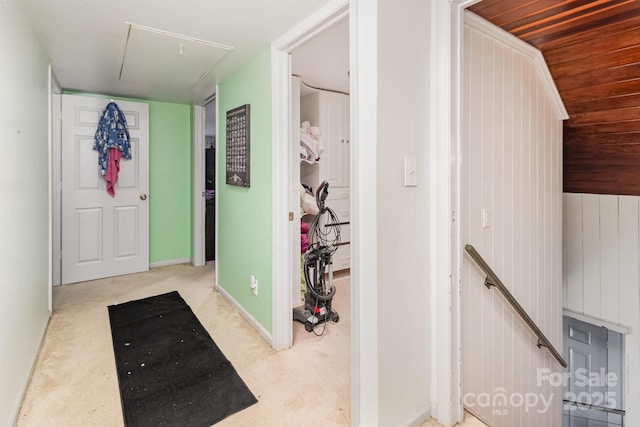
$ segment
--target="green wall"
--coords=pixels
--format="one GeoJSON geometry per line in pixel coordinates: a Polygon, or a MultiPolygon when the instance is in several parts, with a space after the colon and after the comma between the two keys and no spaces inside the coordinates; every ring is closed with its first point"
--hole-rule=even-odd
{"type": "Polygon", "coordinates": [[[192,246],[191,230],[192,210],[192,134],[191,105],[148,101],[150,114],[150,236],[150,263],[180,259],[191,258],[192,246]]]}
{"type": "Polygon", "coordinates": [[[65,90],[64,93],[111,98],[118,100],[142,102],[149,104],[149,126],[150,154],[149,176],[150,182],[149,195],[150,222],[149,229],[149,262],[153,263],[183,259],[190,259],[192,254],[191,222],[192,216],[192,108],[190,104],[180,104],[83,93],[65,90]]]}
{"type": "Polygon", "coordinates": [[[272,125],[271,73],[270,48],[260,54],[220,84],[217,95],[219,108],[218,117],[220,141],[219,140],[218,189],[217,198],[219,219],[218,248],[216,267],[218,271],[218,285],[224,289],[268,331],[272,330],[272,125]],[[227,185],[225,178],[226,131],[226,111],[250,103],[250,188],[227,185]],[[255,275],[258,281],[258,296],[253,295],[250,288],[250,275],[255,275]]]}

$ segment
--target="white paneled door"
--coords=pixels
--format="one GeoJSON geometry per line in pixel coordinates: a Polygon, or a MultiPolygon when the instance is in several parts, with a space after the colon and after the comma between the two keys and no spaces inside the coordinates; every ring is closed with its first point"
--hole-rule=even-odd
{"type": "Polygon", "coordinates": [[[563,427],[621,426],[623,421],[622,415],[623,405],[622,381],[623,377],[622,336],[605,328],[565,316],[563,322],[564,355],[567,360],[568,365],[564,372],[563,389],[563,427]]]}
{"type": "Polygon", "coordinates": [[[100,174],[97,151],[93,150],[94,135],[102,112],[108,103],[109,99],[75,95],[63,95],[62,108],[62,284],[71,283],[149,270],[149,264],[149,121],[148,104],[135,102],[116,101],[126,118],[131,138],[131,160],[122,159],[114,198],[106,192],[106,182],[100,174]]]}

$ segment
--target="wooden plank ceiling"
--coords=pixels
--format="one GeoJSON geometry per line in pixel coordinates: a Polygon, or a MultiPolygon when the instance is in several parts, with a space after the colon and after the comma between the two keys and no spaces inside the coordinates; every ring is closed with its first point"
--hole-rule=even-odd
{"type": "Polygon", "coordinates": [[[541,50],[570,116],[564,125],[564,192],[610,194],[640,195],[640,0],[485,0],[469,8],[475,13],[541,50]]]}

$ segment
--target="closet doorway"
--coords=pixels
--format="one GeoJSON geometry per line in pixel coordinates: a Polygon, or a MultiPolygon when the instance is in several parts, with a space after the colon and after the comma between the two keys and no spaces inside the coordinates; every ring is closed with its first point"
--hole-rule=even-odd
{"type": "MultiPolygon", "coordinates": [[[[315,193],[321,183],[326,180],[329,185],[326,205],[333,210],[339,219],[340,243],[332,258],[333,279],[336,290],[334,308],[343,307],[339,323],[327,322],[326,329],[334,328],[350,337],[350,226],[350,112],[349,51],[349,14],[344,14],[313,36],[291,50],[291,150],[293,162],[292,167],[292,206],[299,207],[299,211],[294,213],[294,220],[300,222],[301,233],[293,238],[291,258],[292,272],[292,308],[304,304],[305,281],[302,273],[304,229],[312,222],[317,212],[315,193]]],[[[301,323],[294,322],[293,345],[300,340],[314,337],[312,333],[307,333],[301,323]]],[[[349,358],[348,340],[344,353],[345,361],[349,358]]],[[[320,324],[313,329],[320,333],[326,325],[320,324]]]]}

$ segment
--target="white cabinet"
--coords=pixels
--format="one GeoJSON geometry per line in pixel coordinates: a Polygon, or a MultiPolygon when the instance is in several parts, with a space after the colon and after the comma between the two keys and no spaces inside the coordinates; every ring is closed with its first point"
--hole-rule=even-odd
{"type": "Polygon", "coordinates": [[[319,182],[326,180],[329,184],[329,194],[326,203],[337,215],[341,224],[341,245],[332,258],[334,272],[350,268],[350,158],[349,99],[347,95],[332,92],[322,91],[319,99],[320,127],[324,145],[324,153],[319,164],[319,182]]]}
{"type": "Polygon", "coordinates": [[[326,180],[329,184],[329,190],[338,187],[349,187],[349,166],[350,162],[349,135],[349,97],[343,94],[323,91],[319,95],[319,122],[322,140],[324,144],[324,152],[319,163],[319,182],[326,180]]]}
{"type": "Polygon", "coordinates": [[[300,108],[300,122],[307,121],[313,126],[317,126],[320,130],[320,137],[324,148],[318,163],[310,165],[301,163],[301,181],[315,189],[325,179],[329,184],[329,192],[333,188],[350,187],[350,160],[349,95],[326,91],[317,91],[301,97],[300,108]]]}

